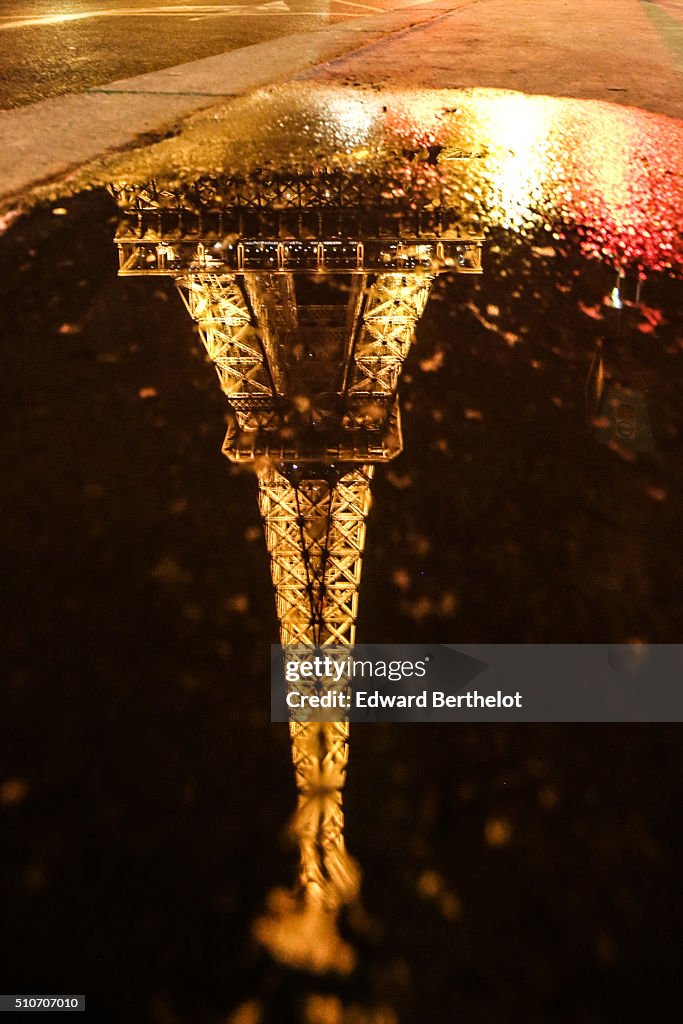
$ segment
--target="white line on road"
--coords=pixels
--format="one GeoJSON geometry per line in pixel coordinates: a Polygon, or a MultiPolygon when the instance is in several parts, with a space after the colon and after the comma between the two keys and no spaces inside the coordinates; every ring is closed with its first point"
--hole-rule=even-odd
{"type": "MultiPolygon", "coordinates": [[[[377,13],[388,13],[387,9],[371,6],[366,4],[354,2],[354,0],[335,0],[338,2],[348,6],[360,8],[377,13]]],[[[425,0],[425,2],[431,2],[431,0],[425,0]]]]}

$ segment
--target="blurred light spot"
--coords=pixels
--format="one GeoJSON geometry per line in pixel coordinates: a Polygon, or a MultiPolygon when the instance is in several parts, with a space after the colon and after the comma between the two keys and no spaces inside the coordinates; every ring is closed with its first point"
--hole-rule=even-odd
{"type": "Polygon", "coordinates": [[[508,845],[512,837],[513,831],[512,823],[507,818],[501,817],[487,819],[484,832],[485,840],[488,845],[496,848],[500,848],[508,845]]]}
{"type": "Polygon", "coordinates": [[[559,804],[559,795],[556,789],[550,785],[545,785],[540,790],[538,796],[539,805],[547,810],[552,810],[559,804]]]}
{"type": "Polygon", "coordinates": [[[390,470],[385,475],[386,480],[399,490],[404,490],[412,486],[413,481],[411,476],[407,473],[400,474],[394,470],[390,470]]]}
{"type": "Polygon", "coordinates": [[[439,900],[439,908],[444,918],[449,921],[453,922],[461,918],[462,914],[462,904],[458,896],[454,893],[449,891],[442,894],[439,900]]]}
{"type": "Polygon", "coordinates": [[[459,606],[459,602],[457,597],[451,590],[443,594],[439,602],[439,610],[441,615],[445,617],[453,616],[457,613],[459,606]]]}
{"type": "Polygon", "coordinates": [[[420,362],[420,369],[424,372],[436,372],[444,365],[444,353],[441,351],[436,351],[432,357],[423,359],[420,362]]]}
{"type": "Polygon", "coordinates": [[[342,1004],[338,997],[331,995],[327,996],[314,994],[309,996],[306,1003],[305,1018],[306,1024],[342,1024],[343,1018],[343,1009],[342,1004]]]}
{"type": "Polygon", "coordinates": [[[441,877],[436,871],[430,870],[424,870],[418,878],[417,888],[420,895],[425,898],[434,898],[441,890],[443,885],[443,881],[441,877]]]}
{"type": "Polygon", "coordinates": [[[165,555],[159,561],[150,574],[153,579],[165,584],[180,584],[187,583],[191,577],[190,573],[181,567],[179,563],[170,555],[165,555]]]}
{"type": "Polygon", "coordinates": [[[392,579],[395,585],[401,590],[405,592],[409,589],[411,581],[410,574],[404,569],[398,568],[393,571],[392,579]]]}
{"type": "Polygon", "coordinates": [[[227,1024],[260,1024],[263,1018],[263,1009],[260,1003],[254,1000],[241,1004],[228,1019],[227,1024]]]}
{"type": "Polygon", "coordinates": [[[29,791],[29,785],[27,780],[16,778],[5,780],[0,786],[0,805],[5,806],[14,806],[23,802],[27,796],[29,791]]]}

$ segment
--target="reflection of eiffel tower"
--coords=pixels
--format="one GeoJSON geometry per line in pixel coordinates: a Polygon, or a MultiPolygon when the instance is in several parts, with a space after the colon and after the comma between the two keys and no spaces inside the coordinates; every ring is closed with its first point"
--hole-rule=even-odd
{"type": "MultiPolygon", "coordinates": [[[[121,275],[162,274],[173,275],[228,397],[231,418],[223,449],[230,460],[255,463],[283,647],[353,647],[361,565],[374,464],[394,458],[402,445],[397,393],[400,373],[436,274],[448,270],[469,273],[481,272],[481,240],[461,237],[437,188],[414,190],[385,180],[336,173],[203,181],[183,191],[159,190],[155,184],[111,189],[125,214],[117,236],[121,275]]],[[[296,822],[302,857],[301,882],[306,899],[331,909],[354,896],[356,872],[344,849],[341,796],[346,772],[348,724],[305,721],[290,724],[299,800],[296,822]]]]}

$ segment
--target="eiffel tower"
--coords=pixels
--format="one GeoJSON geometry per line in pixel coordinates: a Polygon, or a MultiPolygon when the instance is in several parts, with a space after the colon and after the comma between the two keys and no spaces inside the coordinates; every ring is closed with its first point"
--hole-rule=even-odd
{"type": "MultiPolygon", "coordinates": [[[[271,174],[203,179],[190,186],[164,188],[155,182],[110,187],[123,215],[117,234],[120,275],[171,275],[217,372],[229,406],[229,425],[222,450],[230,460],[255,466],[283,649],[349,649],[354,647],[362,560],[375,466],[393,459],[403,447],[397,394],[400,374],[436,276],[444,272],[481,274],[482,239],[463,235],[438,183],[413,185],[405,178],[327,170],[314,173],[271,174]]],[[[345,849],[342,798],[348,759],[349,723],[300,720],[289,723],[298,797],[295,825],[301,856],[300,887],[304,900],[332,912],[356,895],[360,875],[345,849]]]]}

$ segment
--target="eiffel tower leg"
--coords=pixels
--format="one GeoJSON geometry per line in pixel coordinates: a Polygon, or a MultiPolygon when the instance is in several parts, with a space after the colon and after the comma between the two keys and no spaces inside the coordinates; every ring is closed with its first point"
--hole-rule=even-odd
{"type": "Polygon", "coordinates": [[[291,724],[290,732],[297,787],[299,793],[293,828],[299,844],[301,859],[299,881],[305,900],[319,903],[329,910],[335,910],[341,905],[352,901],[358,893],[359,873],[355,863],[346,850],[344,838],[344,821],[342,798],[348,755],[349,723],[300,722],[291,724]]]}
{"type": "Polygon", "coordinates": [[[323,805],[320,826],[320,840],[321,852],[328,882],[327,897],[336,899],[340,903],[350,903],[359,893],[360,873],[355,861],[346,851],[344,833],[344,818],[342,798],[348,758],[349,722],[325,723],[321,745],[323,749],[322,776],[325,786],[326,798],[323,805]]]}
{"type": "MultiPolygon", "coordinates": [[[[330,475],[298,476],[267,467],[259,475],[259,499],[270,557],[283,648],[302,647],[312,650],[353,647],[366,517],[370,507],[371,466],[354,466],[330,475]]],[[[301,853],[300,883],[306,900],[318,903],[331,910],[353,899],[358,890],[358,869],[344,847],[342,796],[348,759],[348,722],[291,722],[290,731],[296,781],[299,795],[294,827],[301,853]]]]}

